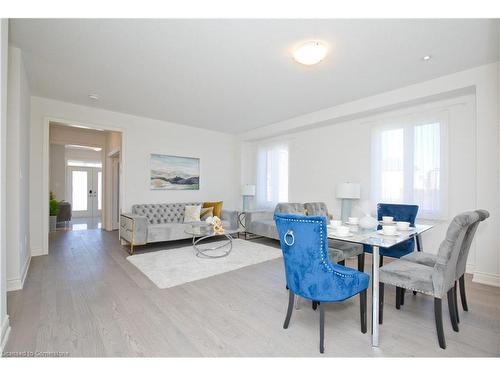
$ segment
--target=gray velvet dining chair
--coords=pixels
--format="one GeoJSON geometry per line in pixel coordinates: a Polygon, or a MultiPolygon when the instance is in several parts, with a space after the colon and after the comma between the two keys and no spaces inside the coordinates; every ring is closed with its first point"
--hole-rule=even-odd
{"type": "MultiPolygon", "coordinates": [[[[338,240],[328,239],[329,248],[334,262],[345,266],[345,259],[357,257],[358,259],[358,270],[363,272],[364,268],[364,255],[363,246],[361,245],[338,240]]],[[[328,223],[330,217],[327,206],[324,202],[313,202],[304,204],[308,216],[322,216],[326,218],[328,223]]]]}
{"type": "MultiPolygon", "coordinates": [[[[464,311],[468,311],[468,306],[466,297],[465,282],[465,274],[467,261],[471,245],[480,222],[486,220],[490,215],[488,211],[483,209],[474,210],[479,216],[479,220],[472,224],[467,231],[459,254],[456,272],[456,277],[454,285],[454,291],[455,307],[458,306],[456,292],[457,282],[458,280],[460,291],[461,303],[464,311]]],[[[433,267],[437,260],[437,255],[424,252],[415,252],[401,258],[411,262],[422,264],[433,267]]],[[[456,314],[457,322],[460,322],[458,311],[457,307],[456,314]]]]}
{"type": "MultiPolygon", "coordinates": [[[[380,285],[382,289],[386,283],[397,287],[396,297],[401,294],[401,289],[407,289],[434,297],[434,306],[435,320],[439,344],[442,349],[446,348],[442,319],[442,298],[447,295],[450,316],[454,330],[458,332],[458,324],[456,320],[456,300],[454,296],[454,287],[460,255],[467,231],[471,226],[480,220],[479,214],[475,210],[456,215],[448,227],[445,238],[441,243],[438,251],[435,264],[432,266],[408,261],[402,258],[394,261],[380,268],[380,285]]],[[[379,305],[379,309],[383,309],[383,301],[379,305]]],[[[379,293],[382,298],[383,293],[379,293]]]]}

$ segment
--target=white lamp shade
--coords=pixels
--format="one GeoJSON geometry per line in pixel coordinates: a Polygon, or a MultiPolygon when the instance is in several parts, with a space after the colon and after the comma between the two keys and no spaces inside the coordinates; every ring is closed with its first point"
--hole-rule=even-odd
{"type": "Polygon", "coordinates": [[[247,185],[242,185],[241,191],[241,195],[246,196],[255,196],[256,187],[253,185],[245,184],[247,185]]]}
{"type": "Polygon", "coordinates": [[[346,182],[344,183],[337,184],[336,189],[336,197],[342,199],[359,199],[360,197],[360,185],[361,184],[357,183],[346,182]]]}

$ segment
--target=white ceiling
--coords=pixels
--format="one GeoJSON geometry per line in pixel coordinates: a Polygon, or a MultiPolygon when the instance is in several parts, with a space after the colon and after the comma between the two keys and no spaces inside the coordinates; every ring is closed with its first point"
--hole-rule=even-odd
{"type": "Polygon", "coordinates": [[[11,44],[22,48],[33,94],[60,100],[226,132],[238,133],[328,107],[498,60],[498,39],[496,22],[492,20],[88,20],[43,20],[15,19],[10,22],[11,44]],[[291,52],[297,43],[317,38],[328,44],[329,52],[325,60],[315,67],[301,66],[292,59],[291,52]],[[88,96],[95,92],[101,97],[97,103],[92,103],[88,96]],[[429,54],[434,57],[428,62],[422,62],[421,57],[429,54]]]}

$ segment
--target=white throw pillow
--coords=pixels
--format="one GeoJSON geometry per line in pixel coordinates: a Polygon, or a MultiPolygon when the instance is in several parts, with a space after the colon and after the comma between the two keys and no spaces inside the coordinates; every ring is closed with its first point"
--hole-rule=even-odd
{"type": "Polygon", "coordinates": [[[200,222],[200,219],[201,205],[191,205],[193,206],[186,205],[185,208],[184,217],[184,221],[185,223],[196,222],[200,222]]]}

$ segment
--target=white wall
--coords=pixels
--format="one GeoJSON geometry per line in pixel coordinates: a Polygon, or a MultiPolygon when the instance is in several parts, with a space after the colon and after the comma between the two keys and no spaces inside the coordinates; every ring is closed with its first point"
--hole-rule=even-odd
{"type": "Polygon", "coordinates": [[[105,197],[104,202],[105,206],[104,209],[111,214],[107,215],[103,223],[104,228],[107,230],[119,229],[119,216],[117,212],[119,211],[119,179],[113,177],[114,174],[119,175],[119,167],[121,159],[121,148],[122,140],[121,133],[115,132],[108,132],[107,137],[106,153],[104,161],[104,167],[106,170],[104,177],[104,195],[105,197]],[[109,157],[110,153],[114,155],[113,157],[109,157]]]}
{"type": "Polygon", "coordinates": [[[70,144],[94,147],[98,147],[105,148],[107,136],[105,131],[94,130],[92,129],[87,129],[71,126],[71,122],[67,123],[69,124],[63,125],[51,123],[49,138],[51,144],[61,144],[63,145],[70,144]]]}
{"type": "MultiPolygon", "coordinates": [[[[371,190],[371,122],[381,119],[397,116],[401,116],[438,109],[449,108],[449,157],[450,161],[448,183],[451,188],[448,195],[448,217],[446,222],[435,222],[436,228],[424,234],[423,239],[426,251],[435,253],[441,241],[444,237],[447,226],[455,214],[475,208],[475,163],[474,152],[462,152],[475,149],[475,95],[469,95],[390,112],[296,133],[289,137],[289,202],[324,201],[335,218],[340,218],[341,208],[341,201],[335,198],[335,186],[339,183],[347,181],[361,182],[361,199],[354,205],[353,214],[360,217],[363,213],[359,202],[366,202],[371,210],[371,215],[376,216],[376,202],[369,203],[371,190]]],[[[475,265],[475,251],[473,246],[469,260],[470,267],[475,265]]]]}
{"type": "Polygon", "coordinates": [[[44,127],[45,119],[50,118],[93,125],[106,129],[123,131],[122,156],[122,174],[121,193],[123,211],[129,210],[134,203],[182,202],[212,200],[223,200],[225,208],[235,208],[239,199],[239,152],[235,136],[217,132],[115,112],[77,105],[39,97],[31,97],[31,182],[30,189],[31,209],[30,214],[32,255],[47,253],[47,243],[42,234],[42,227],[48,203],[43,200],[44,182],[43,174],[44,166],[43,159],[44,127]],[[150,153],[157,153],[196,157],[200,158],[201,179],[199,191],[152,191],[149,187],[149,165],[150,153]]]}
{"type": "Polygon", "coordinates": [[[96,151],[89,149],[79,149],[67,148],[65,152],[65,156],[66,160],[71,160],[91,162],[96,162],[94,163],[102,162],[103,156],[103,151],[96,151]]]}
{"type": "Polygon", "coordinates": [[[54,193],[57,200],[67,200],[66,195],[66,151],[64,145],[56,144],[50,144],[50,163],[49,167],[50,183],[50,191],[54,193]]]}
{"type": "Polygon", "coordinates": [[[31,254],[29,248],[29,193],[30,117],[30,91],[22,56],[20,49],[9,46],[8,87],[7,132],[7,211],[9,219],[7,223],[7,290],[14,290],[21,289],[28,270],[31,254]]]}
{"type": "Polygon", "coordinates": [[[0,19],[0,355],[2,353],[8,338],[10,330],[9,319],[7,312],[6,294],[7,284],[6,257],[6,139],[7,117],[7,82],[8,72],[7,68],[8,64],[8,19],[0,19]]]}
{"type": "MultiPolygon", "coordinates": [[[[466,100],[464,106],[458,106],[451,111],[450,152],[449,209],[450,215],[471,208],[484,208],[490,211],[491,217],[481,225],[476,237],[477,252],[471,253],[469,270],[474,272],[474,281],[500,286],[499,242],[499,184],[498,83],[498,64],[490,64],[465,71],[302,116],[248,132],[242,135],[242,166],[250,166],[250,169],[243,169],[242,182],[255,183],[251,161],[245,159],[253,158],[252,145],[253,141],[285,136],[290,138],[290,172],[289,201],[305,201],[318,200],[327,202],[335,215],[340,213],[339,203],[334,197],[334,187],[336,182],[349,180],[362,182],[364,199],[369,198],[370,170],[370,144],[369,119],[391,111],[406,111],[402,108],[425,106],[440,100],[450,100],[466,93],[475,92],[473,100],[466,100]]],[[[446,227],[441,225],[423,238],[426,251],[435,251],[446,227]]]]}

